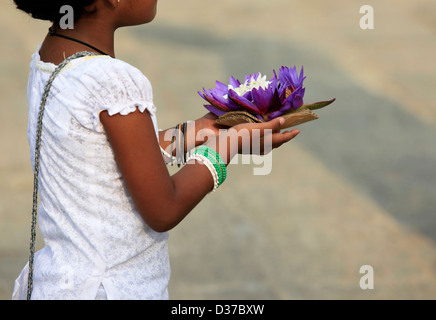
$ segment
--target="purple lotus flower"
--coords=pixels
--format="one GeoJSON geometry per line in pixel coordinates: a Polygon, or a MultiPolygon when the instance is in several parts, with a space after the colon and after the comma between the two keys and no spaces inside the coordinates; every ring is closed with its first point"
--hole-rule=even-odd
{"type": "Polygon", "coordinates": [[[304,75],[303,66],[301,69],[299,76],[297,72],[295,65],[293,68],[283,67],[279,70],[278,78],[274,70],[274,76],[272,80],[276,85],[277,90],[280,102],[280,107],[276,110],[270,110],[270,113],[268,115],[268,120],[276,118],[288,112],[295,111],[302,107],[304,103],[303,100],[305,92],[305,88],[303,88],[303,83],[306,78],[304,75]]]}
{"type": "MultiPolygon", "coordinates": [[[[308,108],[314,105],[304,105],[303,101],[305,90],[303,83],[306,78],[302,67],[299,75],[295,66],[293,68],[285,67],[280,68],[277,76],[275,69],[273,78],[269,80],[260,74],[247,75],[242,83],[233,77],[231,77],[228,85],[216,80],[216,88],[208,91],[205,89],[199,93],[201,97],[211,104],[205,106],[205,108],[219,117],[229,112],[236,111],[247,111],[261,121],[268,121],[288,113],[298,110],[304,106],[308,108]]],[[[321,105],[317,103],[318,109],[321,105]]]]}

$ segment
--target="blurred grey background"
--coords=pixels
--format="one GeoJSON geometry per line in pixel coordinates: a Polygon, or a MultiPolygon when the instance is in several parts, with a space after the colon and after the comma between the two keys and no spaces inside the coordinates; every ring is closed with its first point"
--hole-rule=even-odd
{"type": "MultiPolygon", "coordinates": [[[[160,127],[166,128],[185,120],[201,117],[205,112],[198,90],[214,87],[215,80],[227,81],[230,75],[241,78],[248,73],[261,72],[269,76],[281,66],[305,66],[306,103],[337,97],[336,103],[318,112],[319,120],[299,126],[302,133],[293,142],[273,152],[273,171],[267,176],[253,176],[254,165],[231,165],[226,185],[199,205],[170,235],[170,250],[172,267],[170,294],[171,299],[436,299],[436,78],[436,8],[432,0],[399,1],[291,0],[185,0],[181,1],[160,1],[157,19],[149,25],[123,29],[117,33],[117,57],[141,69],[152,82],[160,127]],[[373,5],[375,16],[375,29],[366,31],[360,28],[360,6],[373,5]],[[361,265],[371,265],[374,270],[374,290],[362,290],[359,285],[361,265]]],[[[0,2],[0,91],[0,299],[10,299],[14,281],[28,258],[32,185],[33,181],[26,135],[27,117],[26,87],[30,57],[47,32],[49,24],[35,20],[15,10],[10,0],[0,2]]]]}

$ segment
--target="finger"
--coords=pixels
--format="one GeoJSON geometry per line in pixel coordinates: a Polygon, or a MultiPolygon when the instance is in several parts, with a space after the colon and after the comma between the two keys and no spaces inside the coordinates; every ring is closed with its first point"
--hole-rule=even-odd
{"type": "Polygon", "coordinates": [[[284,124],[285,120],[284,118],[280,117],[278,118],[276,118],[267,122],[261,123],[259,127],[257,128],[262,129],[272,129],[274,133],[280,131],[280,127],[284,124]]]}
{"type": "Polygon", "coordinates": [[[273,134],[272,137],[272,144],[273,148],[277,148],[293,139],[298,135],[300,134],[300,130],[298,129],[294,129],[291,131],[286,131],[282,133],[273,134]]]}
{"type": "Polygon", "coordinates": [[[278,148],[285,143],[286,143],[295,138],[300,132],[300,130],[296,129],[295,129],[291,131],[286,131],[282,133],[270,133],[266,135],[262,138],[262,151],[261,153],[265,155],[269,153],[274,149],[278,148]]]}
{"type": "Polygon", "coordinates": [[[255,131],[260,132],[262,136],[269,133],[278,133],[285,120],[281,117],[280,117],[267,122],[258,123],[242,124],[235,127],[235,128],[241,126],[241,128],[245,128],[250,130],[251,131],[255,131]]]}

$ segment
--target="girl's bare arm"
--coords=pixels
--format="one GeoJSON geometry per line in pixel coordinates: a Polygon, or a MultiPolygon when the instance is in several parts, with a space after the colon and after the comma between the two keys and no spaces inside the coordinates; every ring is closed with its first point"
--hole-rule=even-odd
{"type": "MultiPolygon", "coordinates": [[[[185,166],[171,177],[164,162],[153,124],[150,115],[146,112],[142,113],[137,111],[125,116],[119,114],[111,116],[105,111],[100,114],[100,118],[107,134],[108,139],[113,149],[118,166],[126,186],[139,213],[145,222],[153,229],[158,232],[164,232],[173,228],[182,221],[189,212],[213,189],[214,183],[210,172],[205,165],[197,163],[191,163],[185,166]]],[[[259,125],[249,125],[248,128],[270,128],[275,130],[272,139],[273,147],[277,147],[290,140],[298,134],[298,130],[282,133],[278,132],[279,120],[259,125]]],[[[229,163],[231,159],[239,150],[238,146],[231,148],[227,146],[225,163],[229,163]]]]}

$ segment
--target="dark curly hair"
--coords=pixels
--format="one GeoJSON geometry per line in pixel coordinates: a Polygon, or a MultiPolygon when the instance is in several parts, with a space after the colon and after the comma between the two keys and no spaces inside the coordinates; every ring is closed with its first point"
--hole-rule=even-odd
{"type": "Polygon", "coordinates": [[[29,14],[34,18],[42,20],[46,20],[50,21],[54,23],[58,23],[62,17],[64,15],[60,13],[60,8],[65,5],[68,5],[72,7],[74,11],[74,20],[78,21],[77,20],[83,15],[85,7],[90,5],[96,1],[94,0],[13,0],[15,3],[17,8],[29,14]]]}

